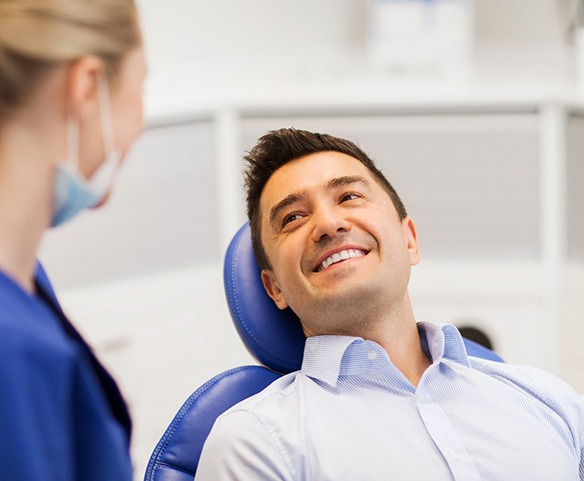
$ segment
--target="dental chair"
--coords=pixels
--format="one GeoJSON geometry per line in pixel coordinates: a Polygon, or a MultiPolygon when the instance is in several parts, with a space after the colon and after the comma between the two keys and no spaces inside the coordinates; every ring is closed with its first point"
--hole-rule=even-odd
{"type": "MultiPolygon", "coordinates": [[[[224,282],[227,300],[232,319],[241,338],[248,350],[261,365],[253,365],[238,367],[219,374],[196,390],[181,407],[152,453],[145,475],[145,481],[191,481],[195,474],[204,443],[217,417],[235,404],[261,391],[283,374],[301,369],[305,338],[298,319],[290,309],[280,311],[265,292],[260,277],[260,272],[252,248],[249,223],[245,223],[236,234],[227,249],[224,267],[224,282]]],[[[503,360],[492,351],[472,341],[465,339],[466,348],[469,355],[497,361],[503,360]]]]}

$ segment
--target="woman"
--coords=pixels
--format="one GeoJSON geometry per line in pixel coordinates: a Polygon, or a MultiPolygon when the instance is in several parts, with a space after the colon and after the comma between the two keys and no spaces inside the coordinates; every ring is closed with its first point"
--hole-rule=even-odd
{"type": "Polygon", "coordinates": [[[50,284],[35,256],[44,231],[69,220],[81,210],[101,205],[106,199],[124,155],[143,127],[141,90],[146,68],[134,0],[0,0],[0,480],[132,480],[129,443],[131,425],[126,406],[115,384],[61,310],[50,284]]]}

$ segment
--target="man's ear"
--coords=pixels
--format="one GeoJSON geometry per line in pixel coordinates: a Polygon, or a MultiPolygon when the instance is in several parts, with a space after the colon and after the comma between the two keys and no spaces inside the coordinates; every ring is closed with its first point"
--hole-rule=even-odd
{"type": "Polygon", "coordinates": [[[98,84],[100,79],[104,74],[104,68],[102,60],[95,56],[84,56],[73,62],[70,68],[68,76],[68,91],[69,107],[81,120],[94,114],[95,109],[99,108],[98,95],[98,84]]]}
{"type": "Polygon", "coordinates": [[[417,231],[413,219],[408,216],[403,219],[402,224],[402,228],[407,245],[408,250],[410,258],[411,265],[413,266],[419,264],[420,257],[418,239],[417,231]]]}
{"type": "Polygon", "coordinates": [[[269,296],[274,302],[278,308],[282,310],[289,306],[280,288],[277,280],[273,272],[267,269],[263,269],[261,272],[261,277],[264,288],[269,296]]]}

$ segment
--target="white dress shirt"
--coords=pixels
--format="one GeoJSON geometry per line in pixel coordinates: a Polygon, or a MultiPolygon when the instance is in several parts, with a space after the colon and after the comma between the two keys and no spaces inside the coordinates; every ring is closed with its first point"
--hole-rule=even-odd
{"type": "Polygon", "coordinates": [[[318,336],[307,339],[302,370],[280,378],[260,393],[239,403],[218,418],[203,449],[195,480],[272,480],[373,481],[377,480],[488,481],[584,481],[584,402],[574,390],[558,378],[537,369],[468,357],[460,334],[454,326],[419,323],[420,340],[433,361],[415,388],[393,364],[384,349],[374,342],[347,336],[318,336]]]}

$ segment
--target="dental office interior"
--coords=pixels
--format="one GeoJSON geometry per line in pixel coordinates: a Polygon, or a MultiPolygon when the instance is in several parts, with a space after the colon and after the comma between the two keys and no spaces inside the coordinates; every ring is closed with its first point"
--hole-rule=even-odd
{"type": "Polygon", "coordinates": [[[222,278],[223,258],[230,239],[245,220],[242,181],[242,156],[266,130],[292,126],[353,139],[376,160],[402,197],[416,223],[421,240],[421,263],[413,269],[410,292],[417,318],[480,329],[507,362],[533,365],[557,374],[583,393],[584,335],[584,129],[584,2],[580,0],[199,0],[138,0],[150,70],[145,90],[146,128],[128,157],[109,204],[47,234],[39,256],[51,275],[64,307],[120,383],[134,417],[133,455],[137,479],[142,479],[149,456],[179,407],[196,388],[223,370],[256,362],[246,351],[233,326],[226,303],[222,278]]]}

